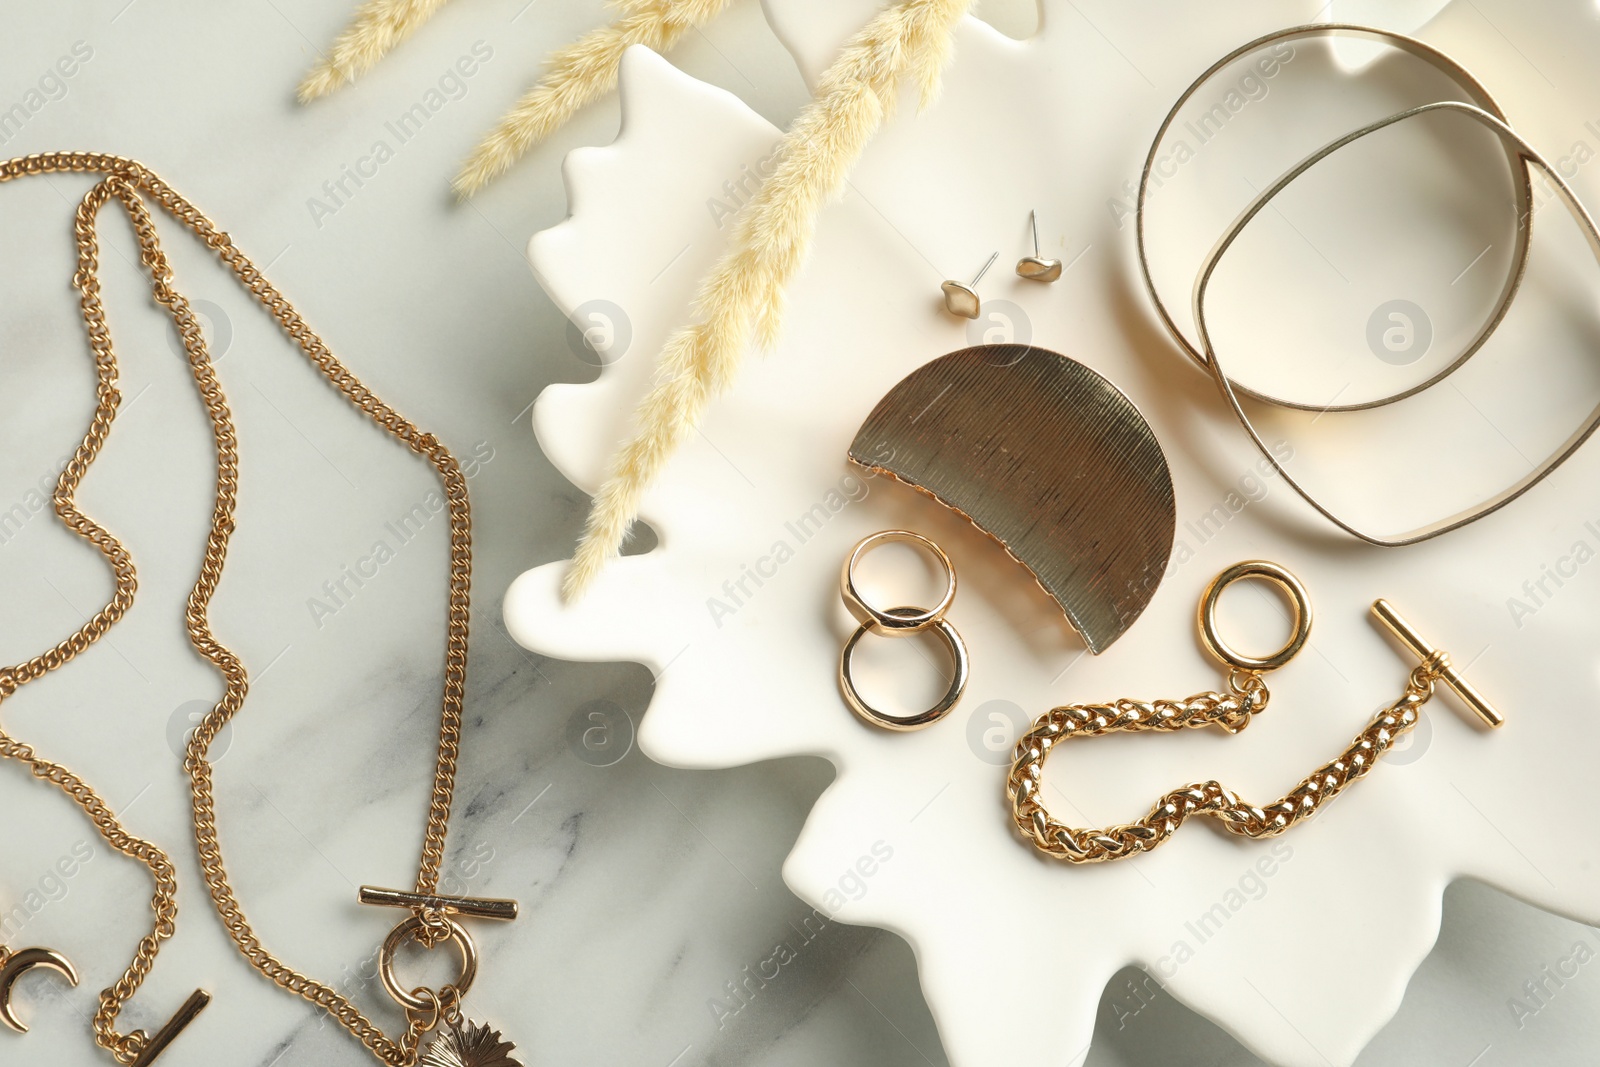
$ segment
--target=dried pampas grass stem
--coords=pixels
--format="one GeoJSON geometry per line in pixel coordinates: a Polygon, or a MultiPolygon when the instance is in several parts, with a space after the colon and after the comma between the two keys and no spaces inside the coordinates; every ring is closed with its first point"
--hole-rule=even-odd
{"type": "Polygon", "coordinates": [[[580,109],[615,88],[622,54],[631,46],[640,43],[658,52],[667,50],[686,32],[707,21],[727,7],[731,0],[622,0],[617,20],[551,56],[545,77],[519,101],[464,162],[453,184],[462,197],[470,196],[507,170],[520,156],[552,134],[580,109]]]}
{"type": "Polygon", "coordinates": [[[618,551],[638,512],[641,496],[673,451],[693,432],[709,402],[728,385],[753,333],[762,345],[771,347],[780,332],[784,287],[804,260],[822,204],[840,191],[850,170],[893,105],[902,84],[917,85],[924,105],[932,101],[952,43],[954,28],[973,0],[900,0],[884,9],[849,41],[819,83],[816,99],[804,109],[779,145],[774,172],[739,215],[732,246],[704,284],[695,306],[700,321],[671,336],[662,352],[654,382],[636,411],[634,435],[614,457],[607,479],[594,499],[583,538],[564,580],[563,593],[569,601],[580,595],[618,551]]]}
{"type": "MultiPolygon", "coordinates": [[[[618,12],[613,22],[550,56],[545,77],[519,101],[464,162],[452,184],[463,198],[471,195],[507,170],[523,154],[555,132],[580,109],[615,88],[622,53],[636,43],[658,51],[666,51],[686,33],[719,14],[732,0],[614,0],[618,12]]],[[[357,79],[412,33],[449,0],[366,0],[326,57],[308,73],[298,88],[298,100],[307,104],[357,79]]]]}
{"type": "Polygon", "coordinates": [[[305,76],[297,91],[301,103],[308,103],[354,80],[373,66],[391,49],[403,41],[449,0],[368,0],[358,10],[353,20],[336,41],[330,54],[305,76]]]}

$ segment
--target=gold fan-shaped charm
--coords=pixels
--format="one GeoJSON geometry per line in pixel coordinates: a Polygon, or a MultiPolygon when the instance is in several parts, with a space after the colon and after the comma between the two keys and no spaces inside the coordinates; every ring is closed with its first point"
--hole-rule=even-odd
{"type": "Polygon", "coordinates": [[[485,1025],[465,1020],[453,1026],[442,1036],[432,1042],[419,1063],[419,1067],[523,1067],[521,1062],[511,1057],[516,1047],[503,1039],[501,1033],[485,1025]]]}

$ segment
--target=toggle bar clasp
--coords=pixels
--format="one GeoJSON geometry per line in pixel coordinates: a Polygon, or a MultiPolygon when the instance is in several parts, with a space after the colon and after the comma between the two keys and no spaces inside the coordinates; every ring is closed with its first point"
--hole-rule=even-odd
{"type": "Polygon", "coordinates": [[[474,898],[412,893],[366,886],[359,889],[359,900],[361,904],[414,910],[431,910],[443,913],[501,921],[510,921],[518,918],[519,906],[516,900],[474,898]]]}
{"type": "Polygon", "coordinates": [[[150,1067],[200,1014],[211,1002],[212,996],[205,990],[196,990],[178,1011],[145,1045],[142,1050],[131,1063],[129,1067],[150,1067]]]}
{"type": "MultiPolygon", "coordinates": [[[[1381,598],[1372,603],[1372,614],[1422,662],[1426,663],[1437,654],[1438,650],[1422,637],[1394,608],[1387,600],[1381,598]]],[[[1487,726],[1498,729],[1506,720],[1461,674],[1453,665],[1447,662],[1438,675],[1477,716],[1487,726]]]]}

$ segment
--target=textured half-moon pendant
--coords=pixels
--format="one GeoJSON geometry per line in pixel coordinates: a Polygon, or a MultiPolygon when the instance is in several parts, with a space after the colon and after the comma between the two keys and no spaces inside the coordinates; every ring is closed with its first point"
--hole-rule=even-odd
{"type": "Polygon", "coordinates": [[[452,1025],[440,1036],[433,1040],[419,1061],[419,1067],[523,1067],[522,1063],[511,1055],[516,1047],[503,1039],[501,1033],[483,1024],[463,1020],[452,1025]]]}
{"type": "Polygon", "coordinates": [[[891,475],[960,513],[996,541],[1033,575],[1096,655],[1112,645],[1144,611],[1164,575],[1175,536],[1175,500],[1170,470],[1154,431],[1127,396],[1090,368],[1050,350],[1024,345],[984,345],[949,353],[915,370],[886,394],[861,426],[849,450],[850,460],[872,471],[891,475]]]}

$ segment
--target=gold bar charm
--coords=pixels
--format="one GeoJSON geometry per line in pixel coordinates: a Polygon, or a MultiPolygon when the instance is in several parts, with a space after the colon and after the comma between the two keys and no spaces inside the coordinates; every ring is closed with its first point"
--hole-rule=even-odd
{"type": "Polygon", "coordinates": [[[363,885],[359,891],[359,900],[362,904],[415,910],[430,909],[446,913],[500,921],[510,921],[518,918],[519,904],[514,900],[456,897],[404,892],[363,885]]]}
{"type": "MultiPolygon", "coordinates": [[[[1394,608],[1388,601],[1380,598],[1372,604],[1372,613],[1381,622],[1420,660],[1425,662],[1437,652],[1394,608]]],[[[1490,728],[1499,728],[1506,720],[1459,672],[1453,665],[1448,665],[1440,672],[1440,676],[1470,709],[1490,728]]]]}
{"type": "Polygon", "coordinates": [[[211,995],[203,990],[196,990],[174,1016],[160,1029],[132,1062],[130,1067],[149,1067],[180,1035],[211,1002],[211,995]]]}

